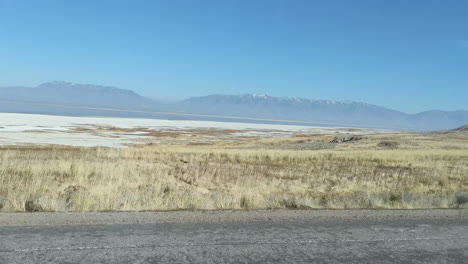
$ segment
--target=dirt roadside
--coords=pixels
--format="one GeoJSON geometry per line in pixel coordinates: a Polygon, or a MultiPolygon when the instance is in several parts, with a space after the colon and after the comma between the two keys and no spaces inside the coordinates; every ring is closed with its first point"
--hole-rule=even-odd
{"type": "Polygon", "coordinates": [[[431,210],[270,210],[234,211],[230,210],[224,211],[181,211],[159,212],[90,212],[78,213],[56,212],[26,213],[0,213],[0,226],[27,226],[50,225],[81,225],[132,224],[173,223],[228,222],[274,221],[278,222],[295,221],[323,221],[342,220],[340,221],[370,220],[374,221],[385,220],[423,219],[466,219],[468,224],[468,209],[435,209],[431,210]]]}

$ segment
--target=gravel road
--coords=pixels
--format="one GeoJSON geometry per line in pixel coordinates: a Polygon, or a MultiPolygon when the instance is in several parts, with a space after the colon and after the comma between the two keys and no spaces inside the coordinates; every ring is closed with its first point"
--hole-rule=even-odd
{"type": "Polygon", "coordinates": [[[0,214],[0,263],[468,263],[468,210],[446,210],[388,211],[373,210],[339,211],[299,211],[279,210],[275,211],[212,211],[151,213],[32,213],[0,214]]]}

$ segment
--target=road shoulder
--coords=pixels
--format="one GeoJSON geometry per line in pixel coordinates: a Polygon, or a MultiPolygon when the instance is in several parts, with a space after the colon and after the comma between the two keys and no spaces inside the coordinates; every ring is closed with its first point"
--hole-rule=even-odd
{"type": "Polygon", "coordinates": [[[54,225],[83,225],[128,224],[175,223],[179,223],[222,222],[237,222],[270,221],[282,222],[291,221],[354,221],[365,220],[380,221],[414,219],[426,219],[430,220],[445,219],[455,219],[468,220],[468,209],[433,209],[431,210],[265,210],[243,211],[228,210],[224,211],[181,211],[159,212],[85,212],[81,213],[71,212],[51,212],[29,213],[0,213],[0,226],[31,226],[54,225]]]}

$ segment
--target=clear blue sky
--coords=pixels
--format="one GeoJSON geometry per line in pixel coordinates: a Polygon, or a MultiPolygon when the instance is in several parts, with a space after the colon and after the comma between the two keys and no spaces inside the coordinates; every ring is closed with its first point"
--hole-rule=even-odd
{"type": "Polygon", "coordinates": [[[217,93],[264,93],[275,96],[296,96],[309,98],[364,101],[412,113],[432,109],[452,110],[461,109],[468,110],[468,0],[379,0],[305,1],[287,0],[214,0],[120,1],[110,0],[48,1],[0,0],[0,86],[19,85],[34,86],[47,81],[58,80],[114,86],[129,89],[153,98],[175,99],[217,93]]]}

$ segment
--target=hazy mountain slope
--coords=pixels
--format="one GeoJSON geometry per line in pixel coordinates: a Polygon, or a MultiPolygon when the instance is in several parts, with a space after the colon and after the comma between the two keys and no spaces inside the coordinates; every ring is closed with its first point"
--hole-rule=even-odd
{"type": "Polygon", "coordinates": [[[468,124],[463,126],[462,126],[452,130],[452,131],[457,132],[461,132],[468,133],[468,124]]]}
{"type": "Polygon", "coordinates": [[[9,87],[0,89],[0,100],[24,101],[29,102],[47,103],[80,106],[97,106],[123,108],[133,108],[154,107],[154,102],[131,91],[112,87],[64,82],[49,82],[40,85],[34,88],[20,87],[9,87]]]}
{"type": "Polygon", "coordinates": [[[456,127],[464,124],[468,122],[468,111],[429,111],[413,115],[370,104],[348,101],[315,100],[309,99],[287,97],[283,98],[273,97],[265,95],[258,95],[245,94],[241,95],[212,95],[200,97],[193,97],[178,103],[178,108],[184,111],[205,114],[209,113],[223,115],[288,120],[303,121],[341,125],[349,125],[407,129],[413,129],[430,130],[456,127]]]}
{"type": "Polygon", "coordinates": [[[425,127],[429,130],[433,130],[455,128],[461,126],[468,123],[468,111],[448,111],[432,110],[410,115],[410,119],[412,123],[416,126],[420,126],[425,127]]]}
{"type": "Polygon", "coordinates": [[[316,100],[297,98],[280,98],[263,95],[213,95],[202,97],[194,97],[179,103],[180,108],[187,112],[208,113],[214,113],[222,115],[248,116],[259,118],[278,119],[347,125],[361,125],[391,127],[389,124],[397,124],[401,127],[406,127],[410,125],[404,113],[369,104],[346,101],[316,100]]]}
{"type": "Polygon", "coordinates": [[[452,129],[446,130],[434,131],[434,133],[439,134],[468,134],[468,124],[466,125],[452,129]]]}
{"type": "MultiPolygon", "coordinates": [[[[281,98],[264,95],[247,94],[235,95],[213,95],[190,98],[179,102],[163,104],[139,95],[132,91],[111,87],[63,82],[48,82],[34,88],[22,87],[14,87],[0,88],[0,100],[7,101],[32,102],[73,106],[86,106],[103,107],[138,110],[147,109],[161,110],[235,117],[242,117],[238,120],[214,117],[172,115],[168,114],[114,111],[114,112],[91,109],[70,109],[51,106],[28,104],[0,103],[0,112],[32,113],[74,115],[139,117],[156,118],[231,121],[249,121],[241,118],[252,118],[311,122],[320,125],[375,127],[399,129],[435,130],[451,129],[468,123],[468,111],[428,111],[416,114],[409,114],[370,104],[348,101],[319,100],[290,97],[281,98]]],[[[268,122],[270,121],[251,120],[248,122],[268,122]]],[[[281,120],[279,123],[288,123],[281,120]]]]}

